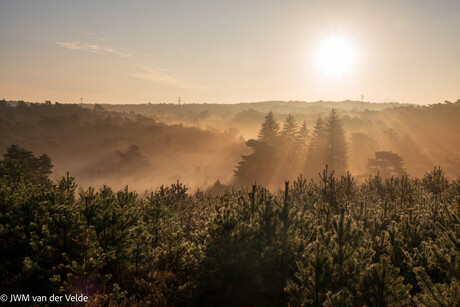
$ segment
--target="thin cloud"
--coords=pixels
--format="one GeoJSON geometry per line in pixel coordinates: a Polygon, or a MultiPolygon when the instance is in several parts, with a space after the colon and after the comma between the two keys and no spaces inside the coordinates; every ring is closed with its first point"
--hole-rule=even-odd
{"type": "Polygon", "coordinates": [[[179,78],[172,76],[171,73],[165,70],[157,69],[156,70],[152,69],[148,69],[143,72],[133,73],[132,76],[137,78],[146,80],[151,82],[163,84],[172,86],[183,89],[199,90],[203,90],[207,89],[206,87],[188,82],[179,78]]]}
{"type": "Polygon", "coordinates": [[[110,47],[96,44],[92,43],[92,44],[83,43],[79,41],[73,41],[71,42],[55,42],[55,44],[63,48],[73,50],[81,50],[93,53],[100,54],[108,54],[123,58],[129,58],[133,57],[133,54],[129,52],[120,50],[110,47]]]}

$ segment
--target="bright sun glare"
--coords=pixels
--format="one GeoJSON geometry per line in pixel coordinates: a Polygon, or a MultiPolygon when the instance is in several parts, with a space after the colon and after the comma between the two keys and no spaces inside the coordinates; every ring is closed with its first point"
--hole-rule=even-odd
{"type": "Polygon", "coordinates": [[[355,60],[355,51],[351,43],[342,37],[332,37],[322,41],[317,50],[315,61],[320,72],[328,76],[340,76],[351,72],[353,68],[355,60]]]}

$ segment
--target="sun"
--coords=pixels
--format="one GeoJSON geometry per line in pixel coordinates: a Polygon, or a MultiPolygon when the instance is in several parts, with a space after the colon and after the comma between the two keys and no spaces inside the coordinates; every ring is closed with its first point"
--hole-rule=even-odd
{"type": "Polygon", "coordinates": [[[330,76],[341,76],[352,72],[355,62],[356,54],[352,44],[343,37],[332,37],[325,39],[320,43],[316,53],[315,63],[319,71],[325,75],[330,76]]]}

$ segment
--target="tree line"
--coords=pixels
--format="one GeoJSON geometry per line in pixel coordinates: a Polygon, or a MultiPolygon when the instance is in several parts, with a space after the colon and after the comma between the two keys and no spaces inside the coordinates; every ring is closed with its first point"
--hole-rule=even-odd
{"type": "Polygon", "coordinates": [[[273,112],[269,112],[261,126],[257,140],[252,139],[247,141],[246,145],[252,149],[252,153],[242,157],[242,161],[238,162],[234,173],[238,183],[249,184],[256,182],[270,186],[281,178],[290,179],[302,174],[307,177],[314,177],[327,164],[338,176],[346,174],[347,168],[347,153],[348,145],[342,123],[336,111],[333,108],[325,119],[319,116],[311,133],[307,127],[306,120],[299,126],[292,115],[288,115],[284,121],[282,129],[276,120],[273,112]]]}
{"type": "MultiPolygon", "coordinates": [[[[292,115],[288,115],[284,120],[282,130],[273,112],[269,112],[265,117],[258,134],[258,138],[247,140],[246,145],[251,148],[251,154],[242,156],[242,160],[237,163],[234,173],[236,178],[235,183],[245,185],[258,183],[269,186],[278,186],[279,178],[294,179],[300,174],[307,178],[316,178],[318,173],[326,166],[338,176],[346,175],[348,170],[348,146],[342,121],[333,108],[326,118],[318,117],[312,131],[308,130],[306,120],[299,126],[292,115]]],[[[377,151],[374,157],[368,159],[368,173],[377,174],[384,178],[389,178],[393,176],[401,176],[407,172],[404,166],[404,159],[399,154],[388,151],[377,151]]]]}

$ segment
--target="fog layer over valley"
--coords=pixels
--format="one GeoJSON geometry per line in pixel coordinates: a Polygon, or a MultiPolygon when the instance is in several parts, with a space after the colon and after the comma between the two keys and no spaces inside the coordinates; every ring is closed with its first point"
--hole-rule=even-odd
{"type": "Polygon", "coordinates": [[[234,165],[246,149],[243,141],[238,139],[236,135],[226,132],[211,131],[179,125],[167,125],[141,115],[106,111],[101,107],[95,107],[91,109],[83,108],[77,105],[59,104],[19,104],[14,108],[2,102],[0,109],[0,146],[3,152],[10,144],[16,144],[38,153],[47,153],[51,158],[54,166],[52,177],[58,179],[68,172],[79,179],[79,185],[86,186],[92,185],[98,187],[104,184],[120,188],[127,184],[140,191],[179,181],[195,188],[209,186],[217,180],[228,181],[232,178],[234,165]]]}
{"type": "Polygon", "coordinates": [[[3,152],[13,143],[39,154],[45,153],[49,155],[54,166],[52,177],[58,179],[68,171],[78,179],[80,185],[99,187],[106,184],[118,189],[129,183],[130,187],[140,191],[170,184],[179,180],[194,189],[206,189],[219,180],[222,184],[239,186],[249,184],[250,180],[258,180],[257,176],[246,178],[248,182],[233,175],[238,173],[238,166],[258,148],[263,153],[264,148],[248,140],[260,138],[261,125],[266,119],[268,113],[273,111],[273,118],[279,124],[281,140],[286,134],[282,133],[288,116],[293,125],[296,141],[304,122],[306,129],[301,149],[292,151],[285,146],[282,156],[276,156],[267,163],[262,180],[269,175],[277,180],[264,182],[271,187],[281,187],[284,179],[289,180],[302,173],[308,177],[318,178],[316,169],[308,168],[308,153],[315,135],[315,127],[320,117],[326,124],[333,108],[343,130],[345,139],[341,154],[347,169],[359,180],[377,171],[389,176],[406,172],[411,176],[422,176],[436,165],[440,165],[448,177],[453,178],[460,175],[460,140],[457,133],[460,129],[460,101],[424,106],[406,105],[395,103],[380,104],[355,101],[333,102],[276,102],[244,103],[231,105],[207,104],[81,105],[41,103],[7,102],[0,102],[0,147],[3,152]],[[297,162],[289,166],[295,168],[289,173],[281,173],[287,166],[285,159],[293,152],[295,157],[288,158],[297,162]],[[401,164],[397,171],[394,166],[381,166],[388,161],[401,164]]]}
{"type": "Polygon", "coordinates": [[[460,127],[460,101],[440,103],[425,106],[395,103],[374,103],[363,101],[343,101],[339,102],[321,101],[316,102],[288,101],[268,101],[266,102],[230,104],[184,104],[104,105],[105,109],[110,110],[128,112],[150,116],[161,122],[170,123],[180,123],[186,126],[196,126],[206,129],[228,130],[242,136],[246,139],[257,138],[263,121],[268,112],[272,111],[282,128],[283,122],[288,115],[292,115],[300,127],[303,121],[306,121],[310,139],[318,117],[326,118],[332,109],[336,110],[343,124],[348,145],[348,167],[354,175],[369,175],[368,159],[374,157],[377,151],[391,151],[400,155],[404,160],[404,166],[409,175],[421,176],[435,165],[441,165],[450,178],[460,175],[460,139],[457,132],[460,127]]]}

